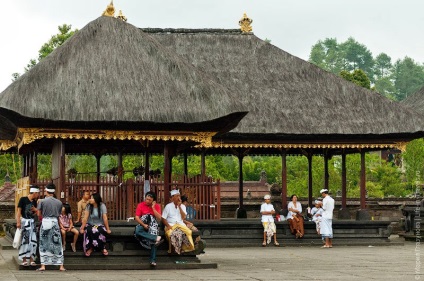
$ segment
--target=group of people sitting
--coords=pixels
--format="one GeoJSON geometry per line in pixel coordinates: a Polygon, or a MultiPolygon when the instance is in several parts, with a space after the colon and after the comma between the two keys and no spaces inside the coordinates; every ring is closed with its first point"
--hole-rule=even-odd
{"type": "MultiPolygon", "coordinates": [[[[63,252],[66,248],[66,233],[73,233],[72,251],[76,252],[77,241],[80,234],[83,235],[83,247],[84,255],[88,257],[96,250],[106,256],[109,254],[106,245],[107,235],[111,233],[108,220],[107,209],[99,193],[90,194],[87,190],[83,194],[82,199],[78,203],[78,218],[73,221],[70,204],[64,204],[55,197],[55,187],[52,183],[45,187],[46,196],[43,200],[39,199],[40,189],[36,186],[31,186],[29,195],[20,198],[16,219],[17,223],[17,228],[22,230],[22,238],[19,248],[19,258],[24,266],[36,266],[35,259],[38,246],[40,255],[41,265],[38,271],[45,271],[45,265],[60,265],[60,271],[66,270],[63,265],[63,252]],[[36,220],[41,221],[40,228],[36,228],[36,220]],[[79,232],[74,225],[80,222],[79,232]]],[[[160,205],[156,203],[156,194],[152,192],[147,192],[143,201],[136,208],[135,220],[139,223],[135,229],[135,236],[143,247],[151,250],[150,257],[150,266],[156,266],[156,248],[165,241],[159,235],[159,224],[163,223],[165,230],[165,235],[169,242],[168,252],[171,253],[172,248],[178,254],[195,250],[192,234],[192,230],[197,230],[189,219],[195,218],[195,212],[193,208],[187,205],[187,196],[180,197],[179,190],[171,190],[171,202],[167,204],[162,213],[160,205]]]]}
{"type": "MultiPolygon", "coordinates": [[[[305,217],[315,222],[317,234],[322,236],[324,244],[323,248],[331,248],[333,235],[332,226],[332,221],[334,205],[334,200],[328,194],[328,190],[323,188],[320,192],[324,199],[324,200],[315,200],[315,205],[312,209],[308,208],[308,212],[305,217]]],[[[276,234],[276,227],[273,216],[276,212],[273,206],[270,202],[271,196],[267,194],[264,197],[265,202],[261,206],[260,212],[262,216],[261,220],[264,228],[263,242],[261,246],[265,246],[270,243],[272,238],[274,239],[274,245],[279,246],[276,234]]],[[[288,211],[286,219],[289,223],[290,231],[298,240],[304,236],[304,222],[305,218],[302,212],[302,206],[298,199],[297,195],[293,194],[291,197],[287,207],[288,211]]]]}

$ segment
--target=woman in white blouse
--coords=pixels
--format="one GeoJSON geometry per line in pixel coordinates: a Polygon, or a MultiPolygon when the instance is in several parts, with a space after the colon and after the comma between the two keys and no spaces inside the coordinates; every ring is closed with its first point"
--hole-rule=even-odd
{"type": "Polygon", "coordinates": [[[288,203],[288,212],[287,219],[289,223],[290,226],[290,230],[293,235],[296,235],[296,238],[302,238],[304,234],[304,220],[302,214],[301,216],[302,211],[302,207],[300,203],[300,202],[297,201],[297,195],[293,194],[290,198],[291,200],[292,201],[288,203]]]}

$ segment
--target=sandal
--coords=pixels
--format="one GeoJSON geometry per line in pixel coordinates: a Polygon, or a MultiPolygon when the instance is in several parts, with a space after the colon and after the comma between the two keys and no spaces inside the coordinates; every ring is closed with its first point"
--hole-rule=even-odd
{"type": "Polygon", "coordinates": [[[157,266],[156,262],[150,262],[150,266],[155,267],[157,266]]]}
{"type": "Polygon", "coordinates": [[[281,245],[276,241],[274,241],[274,245],[278,247],[281,245]]]}
{"type": "Polygon", "coordinates": [[[76,252],[76,248],[75,243],[71,243],[71,247],[73,252],[76,252]]]}
{"type": "Polygon", "coordinates": [[[59,269],[59,271],[63,271],[61,272],[66,271],[67,271],[67,269],[63,268],[64,269],[59,269]]]}
{"type": "Polygon", "coordinates": [[[157,241],[154,245],[157,247],[163,243],[164,241],[164,239],[160,239],[162,240],[157,241]]]}
{"type": "Polygon", "coordinates": [[[37,266],[37,264],[33,261],[29,263],[31,264],[29,265],[33,266],[37,266]]]}
{"type": "Polygon", "coordinates": [[[108,252],[106,249],[103,249],[102,253],[104,256],[108,256],[109,253],[108,252]]]}
{"type": "Polygon", "coordinates": [[[29,264],[26,260],[24,263],[23,261],[21,265],[25,267],[28,267],[29,265],[29,264]]]}
{"type": "Polygon", "coordinates": [[[262,245],[262,247],[266,247],[266,242],[263,242],[262,245]]]}
{"type": "Polygon", "coordinates": [[[43,272],[46,270],[42,268],[38,268],[37,270],[36,268],[36,271],[43,272]]]}

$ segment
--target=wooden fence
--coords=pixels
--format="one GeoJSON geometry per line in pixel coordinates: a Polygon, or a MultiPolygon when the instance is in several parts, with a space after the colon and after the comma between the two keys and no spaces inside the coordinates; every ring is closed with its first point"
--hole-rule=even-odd
{"type": "MultiPolygon", "coordinates": [[[[145,191],[144,189],[145,183],[141,178],[129,179],[124,182],[119,182],[118,177],[107,175],[99,177],[99,181],[97,183],[97,174],[92,173],[88,174],[77,174],[70,177],[66,174],[65,183],[65,188],[59,192],[61,201],[70,204],[73,217],[76,218],[77,214],[77,203],[82,197],[83,191],[89,191],[90,193],[99,192],[108,210],[108,218],[111,220],[126,220],[130,217],[134,217],[137,204],[143,201],[145,191]]],[[[197,176],[193,177],[188,177],[184,175],[173,175],[171,182],[171,189],[179,189],[181,194],[188,197],[189,206],[195,210],[195,219],[200,220],[219,220],[221,212],[220,199],[220,182],[208,177],[197,176]]],[[[157,194],[157,203],[161,204],[162,209],[168,202],[164,202],[164,182],[163,177],[155,177],[146,183],[150,185],[149,189],[157,194]]],[[[43,192],[45,185],[52,180],[40,180],[36,183],[43,192]]]]}

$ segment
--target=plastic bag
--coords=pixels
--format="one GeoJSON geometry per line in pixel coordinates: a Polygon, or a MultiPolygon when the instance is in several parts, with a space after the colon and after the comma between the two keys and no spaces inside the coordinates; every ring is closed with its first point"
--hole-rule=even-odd
{"type": "Polygon", "coordinates": [[[16,229],[14,238],[12,246],[16,249],[19,248],[20,244],[21,244],[22,234],[22,230],[19,228],[20,229],[16,229]]]}

